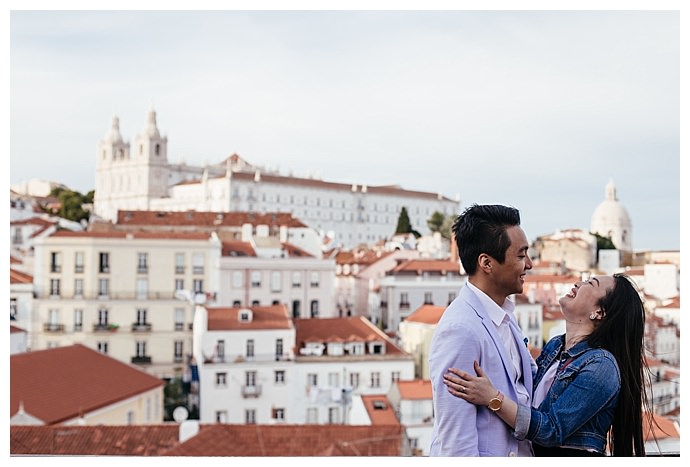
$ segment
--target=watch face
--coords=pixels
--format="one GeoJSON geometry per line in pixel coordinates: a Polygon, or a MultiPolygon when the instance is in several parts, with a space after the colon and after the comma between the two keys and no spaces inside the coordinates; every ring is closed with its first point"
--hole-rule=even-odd
{"type": "Polygon", "coordinates": [[[500,409],[502,405],[502,401],[500,399],[496,398],[492,399],[491,399],[488,406],[492,411],[496,411],[500,409]]]}

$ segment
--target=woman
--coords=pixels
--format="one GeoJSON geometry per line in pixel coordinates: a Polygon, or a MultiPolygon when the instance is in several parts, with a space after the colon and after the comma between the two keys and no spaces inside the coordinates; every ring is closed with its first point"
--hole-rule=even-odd
{"type": "Polygon", "coordinates": [[[566,334],[554,337],[546,344],[536,362],[538,367],[534,382],[533,406],[519,405],[511,399],[496,391],[477,363],[474,364],[477,377],[451,367],[443,379],[450,393],[476,405],[487,406],[514,430],[514,437],[531,439],[536,456],[569,456],[606,455],[608,447],[614,456],[645,456],[642,429],[642,413],[648,406],[644,386],[646,365],[644,357],[644,337],[645,309],[639,293],[632,280],[621,273],[611,276],[597,276],[583,282],[577,282],[570,292],[559,300],[566,324],[566,334]],[[529,420],[529,426],[516,430],[516,419],[529,420]]]}

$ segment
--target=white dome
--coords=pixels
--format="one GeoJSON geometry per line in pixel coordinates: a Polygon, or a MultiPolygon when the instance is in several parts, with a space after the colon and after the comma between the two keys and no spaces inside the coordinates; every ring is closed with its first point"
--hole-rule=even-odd
{"type": "Polygon", "coordinates": [[[631,237],[632,225],[629,214],[625,208],[617,199],[616,194],[616,189],[612,179],[610,180],[605,189],[605,199],[596,208],[591,219],[591,232],[611,239],[617,249],[630,251],[632,250],[631,237]]]}

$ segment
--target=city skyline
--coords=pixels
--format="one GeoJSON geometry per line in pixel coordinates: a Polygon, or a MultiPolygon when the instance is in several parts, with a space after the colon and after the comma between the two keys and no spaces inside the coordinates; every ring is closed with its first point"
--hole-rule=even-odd
{"type": "Polygon", "coordinates": [[[251,163],[302,176],[313,175],[327,181],[373,185],[398,184],[408,190],[435,192],[461,200],[461,209],[475,202],[512,204],[521,210],[524,230],[531,239],[567,228],[589,229],[593,211],[603,201],[606,184],[613,178],[619,200],[631,216],[633,249],[680,249],[680,11],[180,11],[24,11],[9,12],[11,103],[10,184],[36,179],[56,181],[83,193],[94,188],[98,144],[117,115],[123,138],[131,143],[144,126],[149,109],[157,110],[159,130],[168,137],[168,158],[173,164],[183,160],[191,165],[216,164],[235,152],[251,163]]]}

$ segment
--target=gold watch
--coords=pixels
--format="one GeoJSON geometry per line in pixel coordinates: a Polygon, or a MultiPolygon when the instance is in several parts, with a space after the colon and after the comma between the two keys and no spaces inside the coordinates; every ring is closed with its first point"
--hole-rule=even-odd
{"type": "Polygon", "coordinates": [[[489,401],[488,407],[491,411],[495,412],[499,411],[502,407],[502,403],[504,398],[504,396],[499,390],[497,394],[497,395],[489,401]]]}

